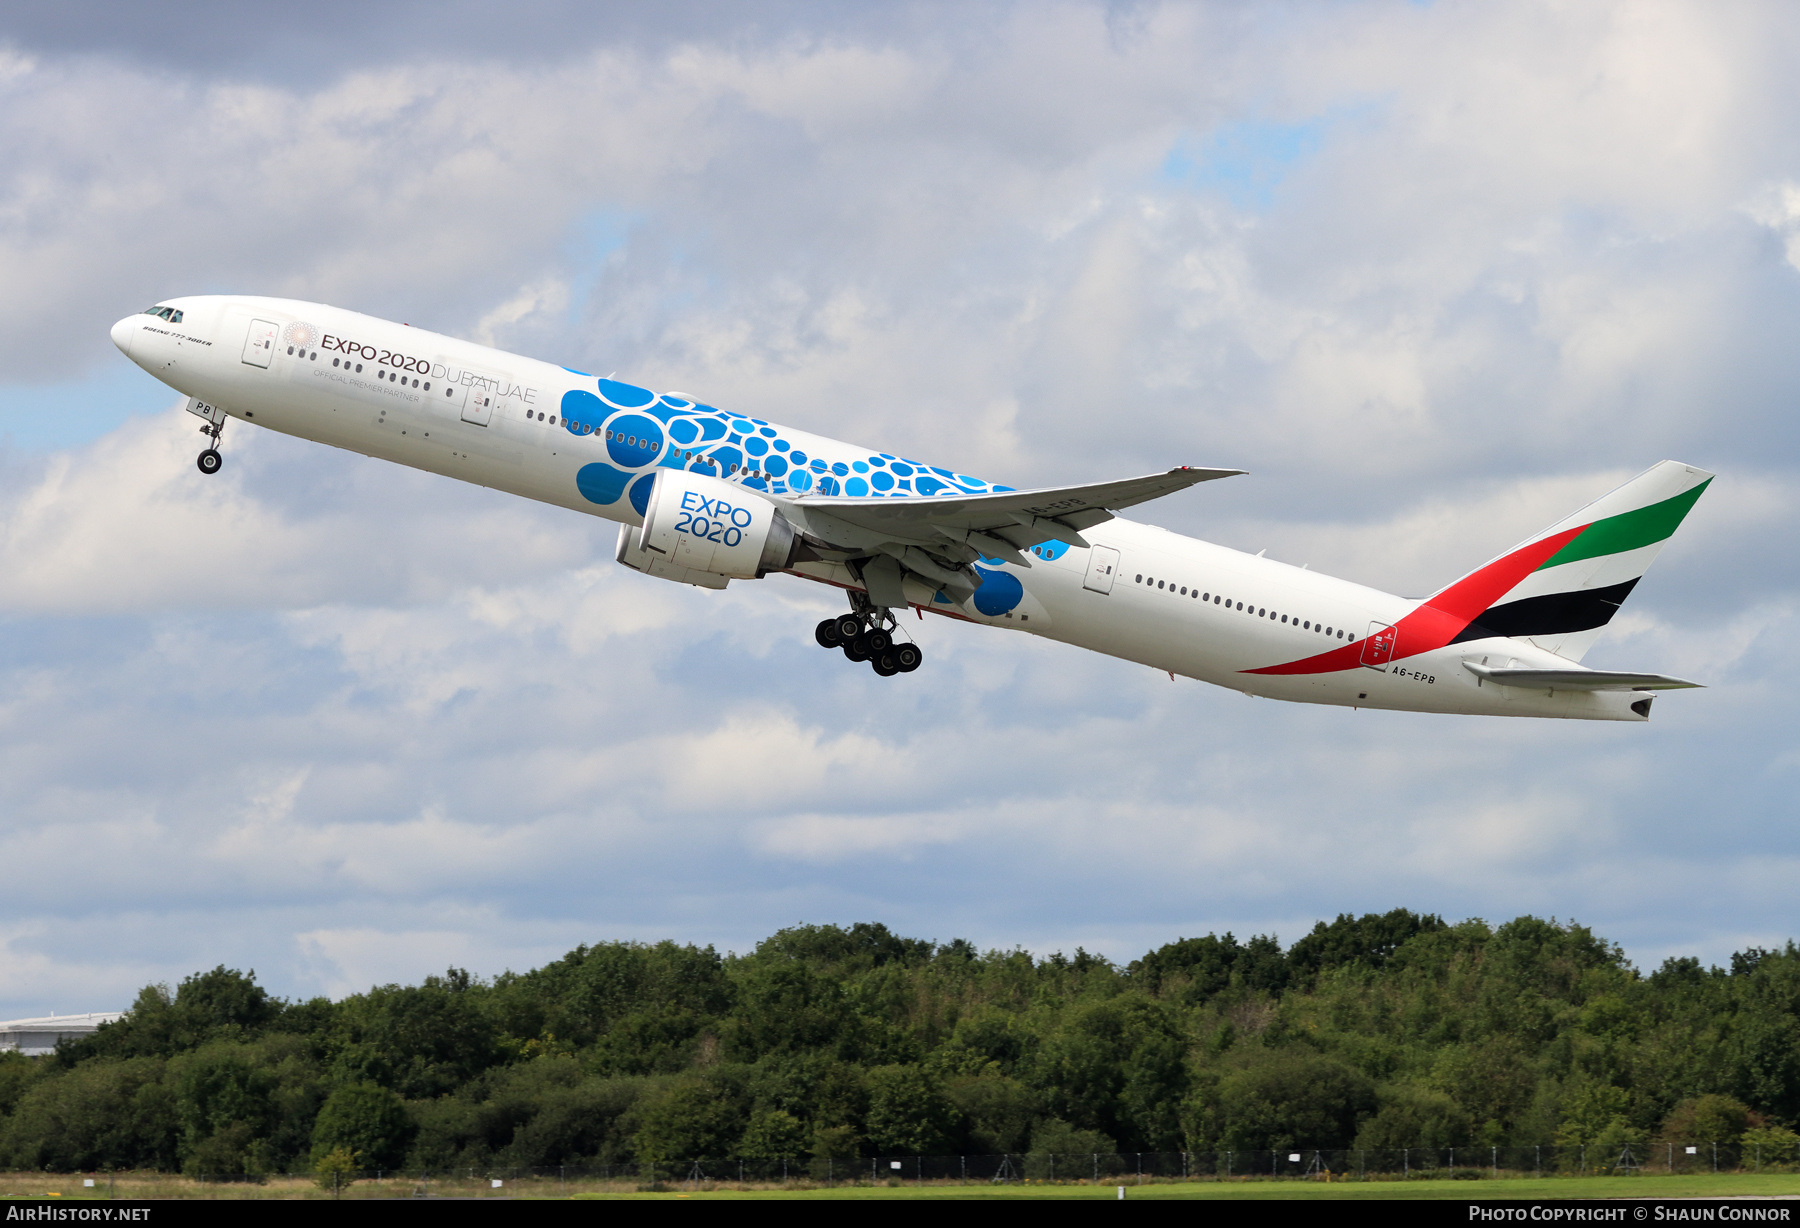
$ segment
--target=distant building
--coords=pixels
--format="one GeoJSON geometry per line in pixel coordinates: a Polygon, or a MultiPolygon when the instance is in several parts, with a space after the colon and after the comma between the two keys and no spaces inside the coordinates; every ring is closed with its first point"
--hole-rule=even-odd
{"type": "Polygon", "coordinates": [[[96,1012],[92,1013],[0,1021],[0,1051],[17,1051],[29,1056],[40,1056],[52,1053],[57,1042],[66,1038],[78,1038],[90,1035],[101,1025],[121,1019],[123,1012],[96,1012]]]}

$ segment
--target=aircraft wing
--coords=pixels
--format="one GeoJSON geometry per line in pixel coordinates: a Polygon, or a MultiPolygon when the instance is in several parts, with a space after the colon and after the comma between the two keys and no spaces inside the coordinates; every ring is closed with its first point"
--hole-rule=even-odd
{"type": "Polygon", "coordinates": [[[1182,467],[1163,473],[1089,485],[976,494],[862,498],[805,495],[797,497],[794,503],[872,533],[891,535],[900,540],[932,543],[965,539],[969,533],[998,535],[1016,546],[1027,546],[1050,538],[1086,548],[1079,531],[1112,518],[1112,512],[1182,490],[1199,483],[1246,472],[1242,470],[1182,467]]]}
{"type": "Polygon", "coordinates": [[[1627,691],[1698,688],[1703,685],[1660,674],[1563,669],[1501,668],[1465,661],[1464,667],[1482,679],[1505,685],[1533,689],[1560,690],[1627,691]]]}
{"type": "Polygon", "coordinates": [[[862,579],[872,598],[882,606],[904,605],[902,580],[912,573],[961,601],[982,585],[982,574],[972,565],[983,558],[999,558],[1028,569],[1033,563],[1023,550],[1050,539],[1083,549],[1090,545],[1080,532],[1113,518],[1113,510],[1133,506],[1209,480],[1241,474],[1242,470],[1181,467],[1163,473],[1083,486],[947,495],[885,497],[797,496],[786,504],[817,558],[847,563],[862,579]]]}

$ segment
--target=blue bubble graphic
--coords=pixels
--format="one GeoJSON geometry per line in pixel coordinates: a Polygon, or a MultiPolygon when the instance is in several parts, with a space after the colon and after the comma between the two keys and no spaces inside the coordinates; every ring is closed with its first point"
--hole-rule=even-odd
{"type": "Polygon", "coordinates": [[[629,414],[615,417],[604,425],[613,435],[606,444],[609,457],[620,467],[631,469],[641,468],[652,463],[660,456],[663,446],[662,424],[644,415],[629,414]]]}
{"type": "Polygon", "coordinates": [[[591,393],[581,390],[573,390],[564,394],[560,403],[560,414],[566,420],[574,420],[584,424],[593,424],[602,421],[609,411],[599,399],[591,393]]]}
{"type": "Polygon", "coordinates": [[[1001,615],[1015,608],[1023,598],[1023,587],[1018,578],[1004,571],[992,571],[977,566],[976,571],[984,580],[973,596],[973,604],[980,613],[991,617],[1001,615]]]}
{"type": "Polygon", "coordinates": [[[645,474],[638,478],[630,487],[630,503],[640,517],[646,515],[648,502],[653,487],[655,478],[655,474],[645,474]]]}
{"type": "Polygon", "coordinates": [[[617,502],[631,476],[604,463],[591,463],[578,470],[576,477],[577,488],[584,498],[595,504],[608,505],[617,502]]]}
{"type": "Polygon", "coordinates": [[[646,389],[608,379],[600,379],[597,383],[601,396],[615,407],[627,409],[637,409],[646,407],[656,400],[656,394],[646,389]]]}
{"type": "MultiPolygon", "coordinates": [[[[577,476],[578,489],[593,503],[615,503],[627,489],[640,496],[630,472],[660,464],[735,479],[755,488],[797,494],[816,489],[821,494],[855,497],[927,497],[1006,492],[1016,489],[883,452],[842,463],[814,457],[796,447],[765,420],[703,404],[674,393],[661,394],[610,378],[595,381],[599,396],[582,388],[567,391],[559,401],[561,426],[575,435],[611,433],[606,454],[610,464],[585,466],[577,476]],[[695,455],[686,463],[680,449],[695,455]],[[640,411],[620,415],[619,409],[640,411]]],[[[1068,552],[1064,543],[1046,543],[1032,549],[1037,558],[1056,559],[1068,552]]],[[[567,367],[572,374],[593,378],[567,367]]]]}

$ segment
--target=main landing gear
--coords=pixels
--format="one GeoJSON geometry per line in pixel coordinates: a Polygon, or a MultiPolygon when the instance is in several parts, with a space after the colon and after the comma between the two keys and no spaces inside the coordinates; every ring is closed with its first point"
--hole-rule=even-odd
{"type": "Polygon", "coordinates": [[[863,594],[855,592],[852,596],[853,609],[851,613],[825,620],[816,626],[815,639],[824,648],[840,648],[848,659],[854,662],[868,661],[877,675],[887,677],[916,670],[922,661],[922,651],[911,641],[897,641],[892,634],[897,623],[890,611],[871,605],[863,594]]]}

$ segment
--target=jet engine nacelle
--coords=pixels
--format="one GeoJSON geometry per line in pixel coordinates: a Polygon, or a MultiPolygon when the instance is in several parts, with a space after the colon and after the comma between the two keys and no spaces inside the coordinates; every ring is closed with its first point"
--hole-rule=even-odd
{"type": "Polygon", "coordinates": [[[644,555],[688,571],[732,578],[750,578],[788,566],[796,543],[795,531],[774,503],[750,490],[709,476],[678,470],[663,470],[658,473],[646,506],[645,521],[635,544],[644,555]]]}

